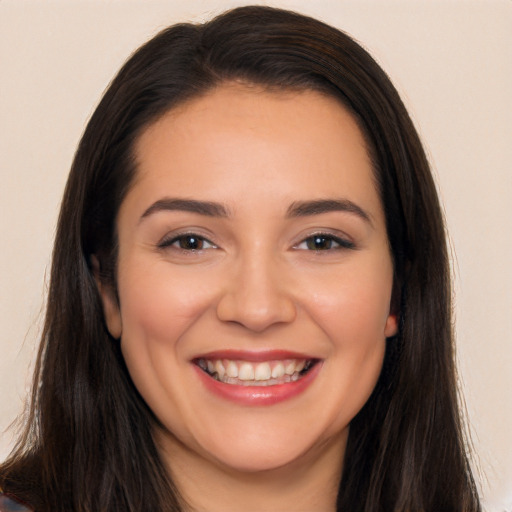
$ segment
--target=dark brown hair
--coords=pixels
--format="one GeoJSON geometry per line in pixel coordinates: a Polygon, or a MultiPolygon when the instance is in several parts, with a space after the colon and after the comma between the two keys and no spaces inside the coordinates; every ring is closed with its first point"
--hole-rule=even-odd
{"type": "Polygon", "coordinates": [[[452,336],[450,278],[443,218],[429,166],[416,131],[403,104],[387,76],[365,50],[344,33],[309,17],[269,7],[243,7],[228,12],[202,25],[182,24],[167,28],[135,52],[113,80],[89,122],[77,150],[65,192],[56,235],[46,318],[35,376],[31,409],[26,429],[10,459],[0,467],[0,485],[43,511],[180,511],[180,497],[164,469],[152,437],[154,417],[132,384],[121,355],[119,345],[107,332],[92,269],[91,254],[100,257],[102,279],[115,285],[116,247],[116,213],[137,172],[133,156],[134,143],[145,128],[179,103],[205,93],[225,81],[237,80],[283,90],[314,89],[338,98],[357,120],[367,140],[385,213],[395,272],[394,302],[401,315],[398,335],[387,340],[387,350],[381,377],[369,401],[352,421],[338,497],[338,510],[357,512],[480,511],[480,507],[467,458],[457,398],[452,336]]]}

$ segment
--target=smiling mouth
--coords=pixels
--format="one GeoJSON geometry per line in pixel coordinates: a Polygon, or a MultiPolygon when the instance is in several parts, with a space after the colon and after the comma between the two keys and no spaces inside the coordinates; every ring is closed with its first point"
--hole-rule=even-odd
{"type": "Polygon", "coordinates": [[[319,361],[315,359],[291,359],[268,361],[255,362],[239,360],[199,358],[193,362],[204,372],[212,378],[220,382],[227,384],[241,386],[258,386],[262,387],[283,384],[296,381],[300,379],[310,371],[319,361]]]}

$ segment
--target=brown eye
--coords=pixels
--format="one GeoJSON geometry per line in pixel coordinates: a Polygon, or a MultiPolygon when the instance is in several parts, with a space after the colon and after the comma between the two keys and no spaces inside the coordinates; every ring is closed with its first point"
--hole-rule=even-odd
{"type": "Polygon", "coordinates": [[[203,249],[204,241],[203,239],[197,236],[193,235],[180,236],[176,241],[178,245],[181,249],[188,250],[199,250],[203,249]]]}
{"type": "Polygon", "coordinates": [[[311,237],[306,240],[306,245],[309,250],[313,250],[317,251],[322,250],[327,250],[332,248],[334,240],[330,237],[325,236],[321,235],[316,235],[311,237]]]}
{"type": "Polygon", "coordinates": [[[185,251],[200,251],[206,249],[211,249],[217,247],[212,243],[203,237],[195,234],[183,234],[168,239],[164,239],[159,245],[160,248],[172,248],[179,249],[185,251]]]}
{"type": "Polygon", "coordinates": [[[323,251],[328,251],[344,249],[355,249],[355,244],[349,240],[328,234],[319,233],[311,236],[305,239],[294,247],[296,249],[314,251],[318,252],[323,251]]]}

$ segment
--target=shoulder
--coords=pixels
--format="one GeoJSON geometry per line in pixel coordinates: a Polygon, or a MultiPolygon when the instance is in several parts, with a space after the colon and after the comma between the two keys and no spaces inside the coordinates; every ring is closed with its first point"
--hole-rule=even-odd
{"type": "Polygon", "coordinates": [[[0,491],[0,512],[34,512],[34,510],[20,501],[16,500],[13,496],[7,495],[0,491]]]}
{"type": "Polygon", "coordinates": [[[11,459],[0,465],[0,512],[38,512],[51,509],[51,507],[47,507],[43,498],[45,486],[42,479],[41,460],[37,452],[34,452],[11,459]]]}

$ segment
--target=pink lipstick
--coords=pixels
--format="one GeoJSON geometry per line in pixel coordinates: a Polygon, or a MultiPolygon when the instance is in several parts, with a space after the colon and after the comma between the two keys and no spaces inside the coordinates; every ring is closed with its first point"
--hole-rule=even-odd
{"type": "Polygon", "coordinates": [[[321,368],[321,361],[317,358],[294,352],[272,350],[274,351],[255,352],[227,350],[207,353],[193,359],[194,366],[201,381],[208,391],[241,405],[271,405],[294,397],[304,392],[316,378],[321,368]]]}

